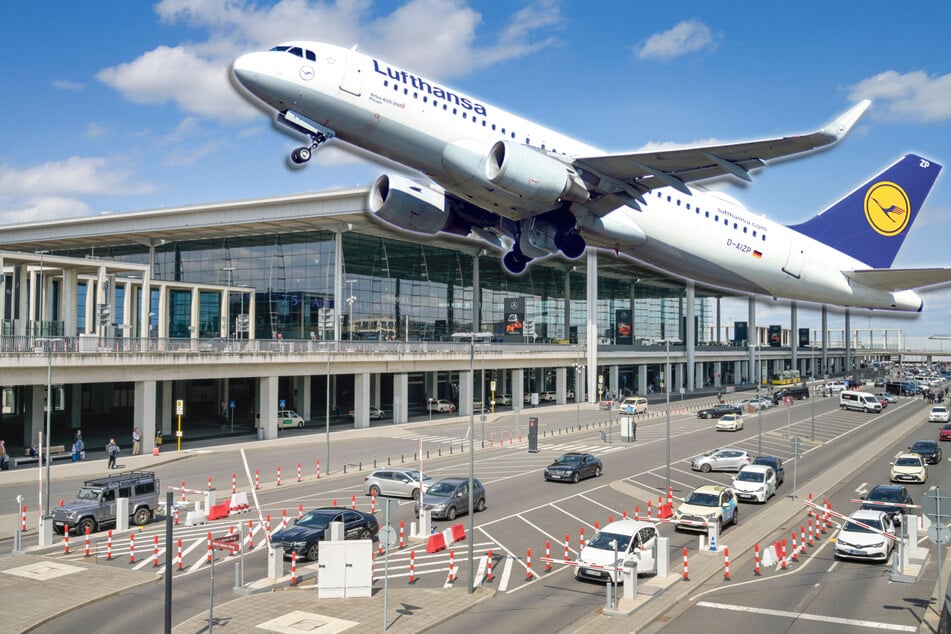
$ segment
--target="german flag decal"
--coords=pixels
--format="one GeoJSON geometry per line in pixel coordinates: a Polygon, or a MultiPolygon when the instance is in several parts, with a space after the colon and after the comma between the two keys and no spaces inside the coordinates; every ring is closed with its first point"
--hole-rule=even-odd
{"type": "Polygon", "coordinates": [[[753,257],[757,259],[761,259],[763,254],[759,251],[755,250],[752,253],[753,257]]]}

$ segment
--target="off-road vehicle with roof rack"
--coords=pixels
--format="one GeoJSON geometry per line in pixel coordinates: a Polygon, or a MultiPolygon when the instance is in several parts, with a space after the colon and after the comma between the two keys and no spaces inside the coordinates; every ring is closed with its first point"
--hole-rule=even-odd
{"type": "Polygon", "coordinates": [[[115,524],[117,504],[120,498],[128,498],[131,525],[144,525],[151,520],[158,505],[160,486],[159,480],[153,471],[131,471],[85,480],[74,502],[53,509],[53,528],[58,535],[72,530],[78,535],[84,535],[87,527],[91,533],[115,524]]]}

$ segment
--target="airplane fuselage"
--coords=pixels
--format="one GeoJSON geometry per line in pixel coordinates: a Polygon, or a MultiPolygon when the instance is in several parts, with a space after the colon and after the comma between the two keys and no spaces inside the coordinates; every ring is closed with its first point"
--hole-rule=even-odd
{"type": "MultiPolygon", "coordinates": [[[[320,43],[297,43],[298,47],[315,55],[313,60],[274,50],[244,55],[234,65],[242,85],[278,112],[291,111],[334,131],[337,138],[423,173],[456,198],[518,223],[556,209],[552,202],[517,196],[493,184],[486,176],[486,161],[498,141],[516,143],[570,163],[572,157],[597,155],[604,152],[492,105],[359,52],[320,43]]],[[[740,292],[836,305],[911,311],[920,310],[922,302],[913,291],[887,292],[852,282],[843,272],[868,266],[834,248],[748,210],[727,196],[699,187],[689,188],[690,196],[670,186],[645,192],[643,201],[634,206],[612,204],[611,210],[591,211],[598,202],[579,201],[567,203],[587,244],[618,251],[649,267],[707,285],[740,292]],[[607,224],[613,229],[608,232],[590,228],[607,224]]]]}

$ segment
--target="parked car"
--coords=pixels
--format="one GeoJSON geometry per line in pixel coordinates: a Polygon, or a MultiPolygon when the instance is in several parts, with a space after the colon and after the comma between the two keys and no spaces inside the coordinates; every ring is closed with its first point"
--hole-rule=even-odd
{"type": "Polygon", "coordinates": [[[779,404],[787,397],[794,399],[802,400],[810,397],[809,387],[802,385],[790,385],[774,392],[771,398],[775,404],[779,404]]]}
{"type": "Polygon", "coordinates": [[[906,511],[906,507],[901,505],[913,505],[914,503],[908,490],[905,486],[893,484],[884,484],[873,487],[863,498],[864,502],[860,508],[864,510],[879,510],[888,514],[894,522],[901,523],[906,511]]]}
{"type": "Polygon", "coordinates": [[[738,500],[745,501],[756,501],[762,503],[766,503],[768,499],[774,495],[778,486],[775,473],[770,466],[751,464],[742,468],[733,479],[732,486],[738,500]]]}
{"type": "Polygon", "coordinates": [[[876,392],[875,396],[882,400],[883,400],[887,403],[896,403],[898,399],[896,395],[886,392],[876,392]]]}
{"type": "Polygon", "coordinates": [[[294,410],[280,410],[277,415],[277,423],[278,429],[287,428],[303,428],[305,423],[303,418],[298,415],[294,410]]]}
{"type": "Polygon", "coordinates": [[[743,429],[744,424],[742,416],[739,414],[727,414],[719,418],[716,424],[716,431],[738,431],[743,429]]]}
{"type": "Polygon", "coordinates": [[[570,389],[569,388],[566,392],[566,399],[569,400],[574,400],[575,398],[575,394],[574,390],[570,389]]]}
{"type": "Polygon", "coordinates": [[[546,481],[553,480],[577,482],[583,478],[592,477],[600,477],[603,470],[603,465],[600,459],[589,453],[572,453],[565,453],[544,469],[544,477],[546,481]]]}
{"type": "Polygon", "coordinates": [[[886,562],[894,546],[894,540],[883,535],[882,533],[895,534],[895,526],[887,513],[879,510],[859,510],[852,513],[839,531],[836,540],[834,554],[835,558],[845,558],[870,560],[886,562]]]}
{"type": "Polygon", "coordinates": [[[455,410],[455,405],[450,401],[443,399],[430,399],[427,404],[428,411],[433,411],[441,413],[453,413],[455,410]]]}
{"type": "MultiPolygon", "coordinates": [[[[385,416],[385,412],[381,409],[370,406],[369,409],[369,418],[372,419],[382,420],[385,416]]],[[[355,411],[351,409],[348,413],[350,419],[355,419],[355,411]]]]}
{"type": "Polygon", "coordinates": [[[119,498],[128,498],[129,503],[128,507],[132,524],[142,526],[151,520],[158,505],[160,489],[160,482],[153,471],[132,471],[85,480],[74,501],[62,506],[53,507],[53,530],[59,535],[73,530],[78,535],[84,535],[88,527],[90,533],[99,531],[104,527],[116,524],[117,502],[119,498]]]}
{"type": "Polygon", "coordinates": [[[939,440],[944,441],[951,440],[951,423],[943,425],[939,432],[939,440]]]}
{"type": "Polygon", "coordinates": [[[738,407],[731,405],[719,404],[713,407],[697,411],[697,417],[708,419],[719,418],[727,414],[741,414],[742,412],[738,407]]]}
{"type": "Polygon", "coordinates": [[[616,573],[616,562],[622,566],[625,562],[636,561],[638,575],[656,573],[656,562],[653,554],[658,528],[649,522],[624,519],[607,524],[588,541],[578,556],[575,574],[578,579],[590,579],[599,581],[614,582],[616,573]]]}
{"type": "Polygon", "coordinates": [[[738,404],[742,412],[748,413],[755,412],[765,408],[764,401],[758,398],[752,398],[748,399],[745,399],[738,404]]]}
{"type": "Polygon", "coordinates": [[[784,468],[782,459],[775,456],[764,455],[760,456],[756,456],[751,463],[754,465],[765,465],[771,467],[773,470],[777,480],[777,487],[782,486],[784,479],[784,468]]]}
{"type": "Polygon", "coordinates": [[[924,459],[927,464],[939,464],[942,460],[942,451],[937,442],[933,440],[918,440],[913,443],[913,445],[908,448],[910,452],[920,454],[924,459]]]}
{"type": "Polygon", "coordinates": [[[949,409],[945,406],[934,406],[929,413],[928,422],[949,422],[949,409]]]}
{"type": "Polygon", "coordinates": [[[675,521],[697,522],[697,525],[675,525],[676,530],[694,530],[706,532],[708,528],[700,523],[704,522],[717,524],[719,533],[725,525],[738,523],[738,506],[733,489],[718,485],[706,485],[698,488],[691,492],[680,506],[674,512],[675,521]]]}
{"type": "Polygon", "coordinates": [[[730,447],[725,447],[711,450],[693,458],[691,461],[691,469],[698,470],[706,473],[715,470],[729,470],[738,471],[743,467],[752,463],[752,458],[747,451],[730,447]]]}
{"type": "Polygon", "coordinates": [[[289,558],[296,552],[297,556],[312,561],[318,560],[319,544],[333,521],[344,522],[344,539],[374,539],[379,529],[379,523],[374,515],[356,510],[333,507],[323,507],[308,512],[288,526],[271,534],[271,545],[275,548],[283,548],[283,556],[289,558]]]}
{"type": "Polygon", "coordinates": [[[539,402],[552,402],[556,401],[557,397],[556,393],[553,391],[546,391],[539,394],[539,402]]]}
{"type": "Polygon", "coordinates": [[[483,405],[482,401],[478,399],[474,399],[473,402],[472,411],[475,413],[483,413],[487,410],[483,405]]]}
{"type": "Polygon", "coordinates": [[[503,394],[498,398],[496,400],[497,405],[498,404],[511,406],[513,402],[511,394],[503,394]]]}
{"type": "MultiPolygon", "coordinates": [[[[420,488],[420,473],[418,469],[410,468],[388,468],[374,470],[364,478],[364,493],[367,495],[409,497],[419,500],[420,488]]],[[[422,488],[427,488],[432,481],[431,475],[422,473],[422,488]]]]}
{"type": "MultiPolygon", "coordinates": [[[[432,519],[446,519],[450,521],[454,520],[459,513],[467,513],[469,500],[468,487],[469,482],[468,478],[446,478],[435,482],[424,492],[422,500],[423,509],[430,510],[432,519]]],[[[473,508],[477,513],[485,509],[485,489],[479,480],[475,478],[473,492],[473,508]]],[[[419,506],[416,505],[416,513],[418,517],[419,506]]]]}
{"type": "Polygon", "coordinates": [[[825,384],[824,389],[827,393],[834,394],[842,391],[848,389],[848,387],[844,381],[833,381],[825,384]]]}
{"type": "Polygon", "coordinates": [[[924,483],[927,478],[927,466],[924,459],[921,455],[914,453],[901,453],[891,465],[890,478],[892,482],[913,482],[924,483]]]}

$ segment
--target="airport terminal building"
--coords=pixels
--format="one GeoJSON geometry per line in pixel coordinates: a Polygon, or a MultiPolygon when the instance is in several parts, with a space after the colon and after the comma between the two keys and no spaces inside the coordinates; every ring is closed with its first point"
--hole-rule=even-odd
{"type": "Polygon", "coordinates": [[[397,424],[426,411],[428,399],[448,399],[467,415],[476,400],[509,394],[517,407],[528,393],[550,393],[559,404],[571,396],[591,403],[604,396],[725,387],[787,368],[837,370],[847,360],[830,349],[803,349],[795,339],[795,310],[782,348],[768,348],[766,328],[756,326],[752,301],[748,317],[749,339],[730,341],[719,314],[719,292],[647,271],[621,255],[591,250],[576,262],[556,257],[534,264],[518,278],[505,274],[498,257],[478,241],[451,235],[426,236],[403,233],[375,221],[366,210],[366,188],[326,192],[62,220],[0,228],[0,265],[2,269],[0,371],[3,401],[0,435],[10,447],[28,447],[45,427],[44,400],[47,383],[52,387],[51,443],[69,445],[77,428],[93,440],[126,437],[134,425],[142,429],[149,450],[156,431],[174,435],[181,403],[184,439],[220,432],[249,433],[260,415],[260,436],[276,436],[278,411],[293,408],[307,421],[342,420],[368,426],[370,407],[379,407],[397,424]]]}

